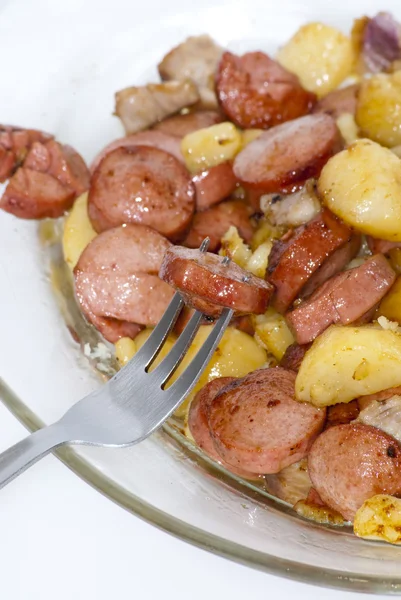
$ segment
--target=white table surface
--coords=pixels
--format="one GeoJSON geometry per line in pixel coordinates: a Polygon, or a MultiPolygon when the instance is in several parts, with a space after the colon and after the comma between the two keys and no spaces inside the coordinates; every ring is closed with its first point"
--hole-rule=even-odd
{"type": "MultiPolygon", "coordinates": [[[[327,590],[271,576],[236,564],[193,547],[143,522],[98,493],[74,474],[53,456],[48,456],[0,492],[0,600],[118,600],[128,598],[152,600],[162,596],[168,600],[201,600],[258,598],[307,600],[336,599],[352,600],[379,597],[327,590]]],[[[0,451],[22,438],[27,432],[0,404],[0,451]]]]}

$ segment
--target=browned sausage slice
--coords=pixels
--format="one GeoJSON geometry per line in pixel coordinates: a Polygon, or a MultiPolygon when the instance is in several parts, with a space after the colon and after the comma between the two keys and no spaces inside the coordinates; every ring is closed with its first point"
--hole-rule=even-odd
{"type": "Polygon", "coordinates": [[[380,253],[384,254],[388,254],[390,250],[401,247],[401,242],[393,242],[388,240],[384,240],[367,236],[367,241],[370,251],[374,254],[380,253]]]}
{"type": "Polygon", "coordinates": [[[208,414],[210,405],[213,399],[220,390],[236,379],[232,377],[221,377],[213,380],[208,383],[197,393],[190,406],[188,417],[188,427],[197,445],[209,456],[229,471],[241,477],[255,479],[255,474],[244,471],[233,467],[224,462],[215,447],[210,432],[208,421],[208,414]]]}
{"type": "Polygon", "coordinates": [[[24,162],[24,168],[43,172],[55,177],[60,183],[74,191],[76,196],[80,195],[89,188],[90,175],[85,163],[81,156],[71,147],[67,145],[63,145],[53,140],[44,143],[38,142],[33,143],[28,153],[24,162]]]}
{"type": "Polygon", "coordinates": [[[298,372],[303,359],[307,351],[311,346],[311,344],[300,345],[296,343],[289,346],[286,350],[280,362],[280,366],[285,369],[293,371],[298,372]]]}
{"type": "Polygon", "coordinates": [[[326,422],[325,429],[335,426],[347,424],[354,420],[358,417],[360,410],[357,399],[347,403],[340,403],[327,407],[327,418],[326,422]]]}
{"type": "Polygon", "coordinates": [[[245,147],[236,157],[234,161],[234,173],[242,184],[246,187],[254,188],[261,192],[269,193],[278,192],[290,193],[299,188],[310,178],[317,177],[328,159],[341,148],[341,137],[335,122],[329,115],[323,114],[310,115],[279,125],[268,131],[263,133],[256,139],[245,147]]]}
{"type": "Polygon", "coordinates": [[[224,162],[209,169],[201,172],[193,176],[192,180],[194,184],[196,192],[196,210],[201,211],[209,208],[225,199],[233,193],[237,185],[237,180],[234,174],[231,162],[224,162]]]}
{"type": "Polygon", "coordinates": [[[349,324],[357,321],[378,304],[394,283],[396,274],[382,254],[378,254],[365,261],[362,265],[338,274],[320,286],[310,298],[286,315],[287,322],[294,333],[296,339],[299,344],[305,344],[311,342],[329,326],[334,323],[349,324]]]}
{"type": "Polygon", "coordinates": [[[219,102],[223,110],[235,124],[242,128],[260,128],[267,129],[275,125],[307,114],[313,106],[316,100],[316,96],[302,88],[297,77],[286,70],[262,52],[251,52],[238,56],[229,52],[225,52],[220,61],[216,77],[216,89],[219,102]]]}
{"type": "Polygon", "coordinates": [[[240,235],[246,242],[250,242],[254,232],[254,228],[249,218],[253,212],[251,208],[241,201],[227,201],[212,207],[202,212],[195,214],[192,223],[191,228],[183,243],[186,246],[190,248],[198,248],[205,237],[209,237],[210,241],[209,250],[213,252],[217,250],[221,244],[221,239],[231,226],[237,227],[240,235]]]}
{"type": "Polygon", "coordinates": [[[182,247],[177,246],[167,249],[159,274],[162,279],[181,292],[188,304],[210,316],[215,317],[221,313],[223,307],[232,308],[238,314],[245,314],[252,313],[259,314],[265,312],[273,290],[270,284],[244,270],[234,263],[224,264],[222,258],[216,255],[182,247]]]}
{"type": "MultiPolygon", "coordinates": [[[[329,277],[343,269],[352,257],[348,252],[343,252],[337,255],[338,260],[330,261],[335,252],[351,242],[353,251],[358,252],[358,245],[354,248],[353,234],[350,228],[339,220],[327,209],[323,209],[317,217],[305,225],[296,229],[293,235],[287,234],[285,238],[274,244],[269,260],[269,281],[277,287],[273,306],[280,312],[285,312],[300,293],[309,280],[324,265],[326,260],[332,262],[328,268],[321,271],[315,287],[324,281],[323,275],[329,277]]],[[[309,293],[313,293],[314,289],[309,289],[309,293]]]]}
{"type": "Polygon", "coordinates": [[[329,93],[318,101],[313,110],[314,113],[321,112],[327,113],[335,119],[337,119],[342,113],[351,113],[353,116],[356,112],[357,98],[360,86],[358,84],[353,84],[340,89],[335,90],[329,93]]]}
{"type": "Polygon", "coordinates": [[[20,218],[28,219],[57,218],[63,215],[65,211],[71,207],[75,198],[75,194],[72,189],[63,185],[56,179],[49,174],[35,171],[21,166],[11,178],[0,201],[0,208],[20,218]]]}
{"type": "Polygon", "coordinates": [[[319,436],[312,446],[308,458],[309,475],[315,488],[322,499],[329,507],[337,511],[346,519],[352,521],[356,512],[366,499],[378,494],[398,495],[401,491],[401,449],[397,441],[391,436],[376,428],[361,424],[348,424],[329,428],[319,436]]]}
{"type": "Polygon", "coordinates": [[[236,380],[221,390],[211,402],[209,414],[209,427],[216,447],[222,458],[230,465],[253,473],[266,474],[276,473],[306,456],[312,443],[323,427],[326,413],[325,409],[318,409],[307,403],[300,403],[295,400],[295,373],[277,367],[255,371],[241,379],[236,380]]]}
{"type": "Polygon", "coordinates": [[[54,137],[42,131],[30,129],[24,129],[12,126],[4,126],[0,125],[0,182],[3,182],[11,176],[15,170],[23,163],[29,149],[32,145],[36,141],[45,143],[54,137]]]}
{"type": "Polygon", "coordinates": [[[166,134],[181,138],[197,130],[209,127],[218,123],[222,122],[223,118],[217,111],[208,111],[199,111],[186,114],[181,114],[172,116],[163,120],[154,126],[153,130],[161,131],[166,134]]]}
{"type": "Polygon", "coordinates": [[[177,240],[183,235],[190,224],[195,207],[195,191],[188,172],[172,155],[153,147],[143,146],[133,146],[126,148],[119,148],[106,155],[93,175],[90,186],[88,211],[95,230],[99,232],[126,223],[140,223],[151,227],[172,240],[177,240]]]}
{"type": "Polygon", "coordinates": [[[90,167],[91,174],[93,174],[105,156],[118,148],[126,148],[137,145],[154,147],[173,155],[178,160],[184,164],[184,158],[180,149],[180,139],[174,136],[165,133],[161,131],[149,130],[123,137],[113,141],[100,151],[93,161],[90,167]]]}
{"type": "Polygon", "coordinates": [[[142,225],[130,224],[123,227],[111,229],[97,236],[84,250],[74,270],[75,286],[76,294],[83,313],[103,334],[111,342],[126,334],[127,324],[154,325],[160,320],[173,294],[171,288],[157,277],[165,251],[171,246],[168,240],[152,229],[142,225]]]}

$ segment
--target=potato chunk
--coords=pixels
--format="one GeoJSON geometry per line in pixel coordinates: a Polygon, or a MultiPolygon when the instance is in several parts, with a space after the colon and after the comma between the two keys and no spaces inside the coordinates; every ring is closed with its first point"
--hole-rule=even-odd
{"type": "Polygon", "coordinates": [[[74,268],[82,252],[89,243],[97,234],[93,228],[88,216],[87,207],[88,193],[86,192],[77,198],[70,212],[65,221],[62,241],[64,258],[71,269],[74,268]]]}
{"type": "Polygon", "coordinates": [[[201,129],[186,135],[181,142],[181,149],[187,168],[192,172],[196,172],[208,169],[223,162],[233,159],[242,147],[242,137],[240,131],[230,122],[224,122],[201,129]]]}
{"type": "Polygon", "coordinates": [[[301,27],[284,47],[280,49],[277,55],[278,62],[287,69],[298,76],[303,86],[308,90],[322,96],[335,89],[344,79],[350,75],[354,64],[354,50],[350,39],[337,29],[318,22],[312,22],[301,27]]]}
{"type": "Polygon", "coordinates": [[[365,501],[363,505],[357,510],[354,520],[354,533],[358,536],[364,538],[388,542],[394,544],[401,544],[401,499],[389,495],[379,494],[365,501]]]}
{"type": "Polygon", "coordinates": [[[361,139],[352,144],[346,149],[332,157],[322,170],[318,183],[318,190],[323,203],[335,214],[348,224],[363,233],[379,238],[395,241],[401,241],[401,159],[387,149],[372,141],[365,139],[361,139]]]}
{"type": "Polygon", "coordinates": [[[401,277],[398,278],[387,295],[383,299],[379,307],[379,313],[391,321],[395,321],[401,324],[401,277]]]}
{"type": "Polygon", "coordinates": [[[364,80],[361,86],[358,98],[356,116],[356,121],[361,129],[363,135],[379,143],[389,147],[396,146],[401,144],[401,70],[390,74],[381,73],[373,76],[370,79],[364,80]]]}
{"type": "Polygon", "coordinates": [[[401,385],[401,335],[393,331],[370,325],[355,327],[333,325],[314,341],[312,346],[306,353],[299,370],[296,381],[296,399],[309,402],[318,407],[328,406],[341,402],[345,403],[362,396],[378,392],[387,388],[401,385]]]}
{"type": "Polygon", "coordinates": [[[270,307],[264,315],[253,315],[252,322],[255,329],[255,338],[258,343],[274,356],[278,360],[280,361],[288,347],[295,341],[283,315],[280,314],[270,307]]]}

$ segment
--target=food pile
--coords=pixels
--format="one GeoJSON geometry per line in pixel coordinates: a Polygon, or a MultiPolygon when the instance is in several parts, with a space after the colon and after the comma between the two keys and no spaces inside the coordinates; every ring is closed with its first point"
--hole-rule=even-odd
{"type": "MultiPolygon", "coordinates": [[[[170,51],[158,65],[161,82],[125,88],[115,94],[115,111],[126,133],[100,151],[88,168],[76,150],[37,130],[5,126],[0,128],[0,182],[6,183],[0,207],[19,218],[35,219],[64,217],[63,256],[73,273],[77,302],[86,318],[114,348],[122,367],[144,343],[163,314],[176,289],[182,292],[187,306],[156,362],[164,358],[196,308],[213,320],[227,306],[235,315],[204,375],[175,415],[184,419],[187,435],[210,457],[236,476],[264,482],[270,492],[293,505],[298,513],[318,521],[339,524],[352,521],[356,535],[401,544],[401,208],[401,27],[388,12],[355,20],[349,36],[321,22],[303,25],[274,57],[257,50],[240,56],[223,49],[207,35],[191,37],[170,51]],[[209,239],[208,253],[198,249],[205,238],[209,239]]],[[[210,332],[211,325],[205,321],[174,377],[179,377],[210,332]]]]}

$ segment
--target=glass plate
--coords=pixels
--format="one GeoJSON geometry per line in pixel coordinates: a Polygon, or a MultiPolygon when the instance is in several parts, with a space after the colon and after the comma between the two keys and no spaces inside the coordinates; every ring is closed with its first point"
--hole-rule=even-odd
{"type": "MultiPolygon", "coordinates": [[[[156,78],[156,64],[165,52],[188,35],[207,32],[232,50],[261,49],[272,52],[305,21],[320,20],[348,29],[353,17],[383,9],[382,3],[356,0],[352,3],[310,0],[307,8],[286,0],[278,4],[257,0],[242,3],[206,0],[191,12],[187,1],[173,0],[167,3],[148,0],[143,7],[122,0],[89,2],[71,0],[63,5],[41,1],[0,2],[0,51],[13,59],[2,65],[1,121],[49,130],[65,143],[73,144],[89,161],[100,147],[123,133],[119,122],[112,115],[114,90],[156,78]]],[[[217,468],[188,443],[184,443],[173,423],[140,445],[127,449],[65,448],[57,452],[61,459],[86,481],[129,510],[161,528],[196,545],[254,567],[310,583],[361,591],[399,593],[401,589],[401,548],[360,540],[347,528],[325,527],[302,519],[283,503],[217,468]]],[[[45,224],[41,224],[42,244],[37,223],[20,221],[4,213],[0,213],[0,306],[2,317],[1,374],[1,397],[10,409],[31,431],[57,419],[77,400],[102,384],[99,372],[91,368],[67,326],[72,327],[92,344],[96,343],[68,298],[68,279],[64,279],[61,293],[59,271],[49,271],[49,261],[60,264],[60,247],[45,224]]],[[[401,10],[396,0],[388,0],[385,7],[401,19],[401,10]]]]}

